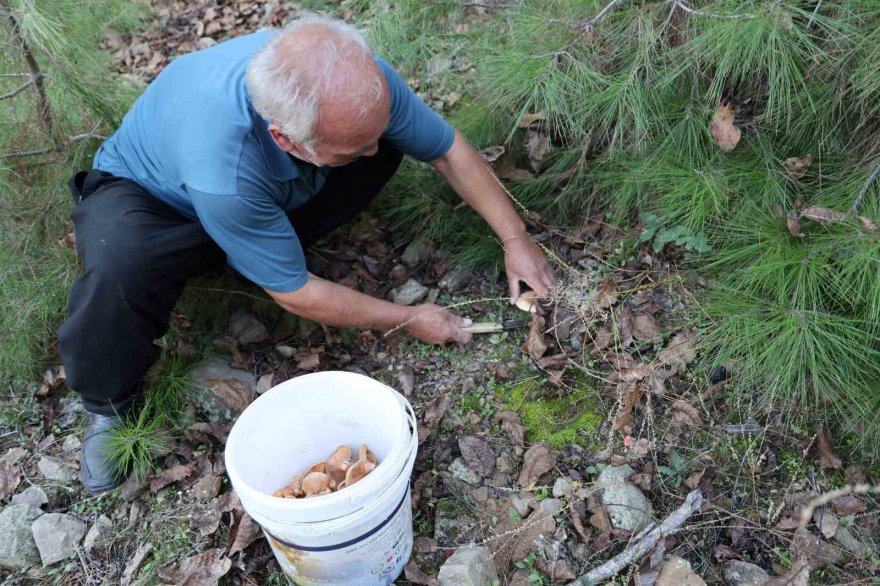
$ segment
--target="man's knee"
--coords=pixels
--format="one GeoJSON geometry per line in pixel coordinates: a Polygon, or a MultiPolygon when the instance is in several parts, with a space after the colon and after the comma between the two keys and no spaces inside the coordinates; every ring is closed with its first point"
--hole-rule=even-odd
{"type": "Polygon", "coordinates": [[[154,248],[149,241],[137,232],[120,223],[102,222],[90,231],[87,241],[82,243],[80,252],[83,257],[85,272],[100,283],[112,283],[126,288],[144,286],[149,283],[151,273],[155,266],[154,248]]]}

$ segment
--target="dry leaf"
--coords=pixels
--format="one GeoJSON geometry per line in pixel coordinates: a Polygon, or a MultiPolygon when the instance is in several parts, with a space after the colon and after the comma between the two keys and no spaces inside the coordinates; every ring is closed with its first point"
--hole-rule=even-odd
{"type": "Polygon", "coordinates": [[[4,502],[14,493],[20,482],[21,475],[19,467],[5,460],[0,460],[0,502],[4,502]]]}
{"type": "Polygon", "coordinates": [[[532,446],[525,452],[521,473],[519,479],[519,485],[528,490],[533,490],[540,476],[551,470],[555,465],[555,455],[553,450],[548,445],[538,443],[532,446]]]}
{"type": "Polygon", "coordinates": [[[204,382],[215,397],[216,397],[228,408],[234,413],[239,414],[249,405],[253,397],[254,390],[245,383],[236,379],[209,379],[204,382]]]}
{"type": "Polygon", "coordinates": [[[459,439],[458,444],[463,458],[470,469],[484,477],[490,477],[494,473],[496,464],[494,455],[491,451],[486,440],[473,436],[466,436],[459,439]]]}
{"type": "Polygon", "coordinates": [[[510,411],[502,411],[495,414],[495,419],[500,422],[502,428],[514,446],[523,446],[526,429],[521,423],[521,419],[517,413],[510,411]]]}
{"type": "Polygon", "coordinates": [[[190,475],[195,469],[195,463],[191,462],[186,464],[177,464],[150,477],[149,481],[151,492],[155,493],[171,483],[182,480],[190,475]]]}
{"type": "Polygon", "coordinates": [[[317,370],[320,366],[320,358],[324,351],[323,347],[314,348],[306,347],[298,350],[295,356],[297,368],[304,370],[311,371],[317,370]]]}
{"type": "Polygon", "coordinates": [[[542,357],[548,348],[544,341],[545,319],[537,315],[533,315],[531,319],[530,329],[524,344],[524,350],[536,361],[542,357]]]}
{"type": "Polygon", "coordinates": [[[806,562],[811,568],[818,568],[830,564],[835,564],[844,558],[845,554],[844,550],[822,540],[816,535],[804,528],[799,528],[795,533],[790,546],[790,552],[795,560],[806,562]]]}
{"type": "Polygon", "coordinates": [[[598,329],[594,338],[594,348],[598,351],[604,350],[612,346],[613,340],[613,334],[609,328],[605,326],[603,326],[598,329]]]}
{"type": "Polygon", "coordinates": [[[129,586],[140,566],[153,549],[153,545],[150,543],[146,543],[146,544],[139,546],[130,560],[125,566],[120,582],[120,586],[129,586]]]}
{"type": "Polygon", "coordinates": [[[244,550],[248,547],[260,536],[261,528],[259,524],[250,517],[247,513],[243,513],[240,519],[231,533],[232,539],[228,554],[230,557],[236,553],[244,550]]]}
{"type": "Polygon", "coordinates": [[[829,510],[821,508],[818,508],[813,511],[813,520],[820,531],[826,539],[832,539],[835,535],[839,527],[839,520],[837,516],[829,510]]]}
{"type": "Polygon", "coordinates": [[[877,225],[869,218],[863,216],[859,216],[858,218],[863,228],[870,231],[877,231],[878,229],[877,225]]]}
{"type": "Polygon", "coordinates": [[[628,389],[624,391],[621,404],[612,426],[612,431],[617,431],[630,423],[632,412],[635,405],[639,400],[641,383],[637,382],[630,385],[628,389]]]}
{"type": "Polygon", "coordinates": [[[613,276],[608,276],[602,281],[596,291],[596,297],[597,303],[600,308],[609,308],[615,304],[619,298],[619,293],[616,286],[616,281],[613,276]]]}
{"type": "Polygon", "coordinates": [[[540,555],[537,561],[537,566],[540,571],[550,577],[550,581],[554,584],[561,583],[568,583],[576,579],[577,575],[573,569],[564,558],[559,557],[551,561],[540,555]]]}
{"type": "Polygon", "coordinates": [[[538,130],[530,128],[527,133],[526,146],[530,165],[534,171],[538,172],[541,168],[541,164],[545,156],[552,148],[550,137],[546,134],[538,130]]]}
{"type": "Polygon", "coordinates": [[[685,423],[697,426],[702,426],[703,423],[699,415],[699,411],[692,405],[686,401],[682,400],[677,400],[671,405],[672,412],[671,414],[673,422],[680,423],[685,423]]]}
{"type": "Polygon", "coordinates": [[[66,381],[66,374],[63,366],[58,366],[46,370],[43,375],[42,385],[36,394],[40,397],[44,397],[56,390],[66,381]]]}
{"type": "Polygon", "coordinates": [[[414,369],[410,366],[405,366],[398,375],[398,380],[401,386],[401,389],[405,395],[410,396],[414,390],[415,378],[414,369]]]}
{"type": "Polygon", "coordinates": [[[800,224],[800,220],[796,212],[791,212],[786,216],[787,226],[789,231],[791,235],[798,237],[804,237],[805,235],[801,230],[800,224]]]}
{"type": "Polygon", "coordinates": [[[658,338],[660,334],[660,329],[655,319],[652,315],[645,313],[633,314],[630,324],[630,331],[632,335],[636,340],[645,341],[653,340],[658,338]]]}
{"type": "Polygon", "coordinates": [[[769,582],[765,582],[765,586],[809,586],[809,579],[810,569],[808,564],[803,561],[795,561],[790,569],[785,574],[772,578],[769,582]]]}
{"type": "Polygon", "coordinates": [[[832,209],[816,206],[812,206],[801,210],[800,215],[801,217],[805,217],[819,222],[824,225],[846,221],[847,217],[846,214],[832,209]]]}
{"type": "Polygon", "coordinates": [[[831,504],[833,509],[837,514],[844,515],[856,515],[865,512],[867,508],[864,502],[855,496],[850,494],[851,495],[844,495],[833,500],[831,504]]]}
{"type": "Polygon", "coordinates": [[[542,111],[537,113],[527,113],[523,115],[518,124],[518,128],[528,128],[534,124],[534,123],[542,121],[546,119],[546,114],[542,111]]]}
{"type": "Polygon", "coordinates": [[[669,555],[665,557],[656,582],[656,586],[705,586],[705,581],[694,572],[687,561],[677,556],[669,555]]]}
{"type": "Polygon", "coordinates": [[[722,152],[729,152],[735,148],[740,140],[741,136],[741,132],[734,124],[734,113],[729,104],[722,104],[717,109],[710,122],[709,127],[714,142],[722,152]]]}
{"type": "Polygon", "coordinates": [[[480,156],[488,163],[492,163],[496,161],[506,150],[504,146],[498,145],[485,148],[479,151],[480,156]]]}
{"type": "Polygon", "coordinates": [[[687,333],[683,331],[678,333],[670,340],[669,345],[658,353],[657,358],[659,365],[664,366],[668,366],[673,373],[681,373],[685,372],[687,365],[694,361],[697,353],[688,337],[687,333]]]}
{"type": "Polygon", "coordinates": [[[207,536],[213,534],[218,529],[221,518],[218,501],[215,499],[204,512],[195,514],[191,517],[189,522],[190,528],[198,530],[202,536],[207,536]]]}
{"type": "Polygon", "coordinates": [[[697,489],[703,476],[706,472],[706,468],[701,468],[691,472],[691,473],[685,481],[685,485],[689,488],[693,490],[697,489]]]}
{"type": "Polygon", "coordinates": [[[786,170],[786,175],[795,179],[799,179],[804,176],[807,170],[810,166],[813,160],[812,154],[808,154],[801,158],[795,157],[787,158],[783,164],[786,170]]]}
{"type": "Polygon", "coordinates": [[[429,403],[423,417],[424,422],[427,427],[432,427],[439,423],[442,419],[451,403],[451,398],[445,393],[441,392],[434,400],[429,403]]]}
{"type": "Polygon", "coordinates": [[[169,581],[178,586],[213,586],[217,584],[220,578],[227,574],[232,565],[232,561],[226,556],[223,548],[213,548],[194,556],[189,557],[182,561],[177,568],[165,567],[157,569],[158,577],[169,581]]]}
{"type": "Polygon", "coordinates": [[[818,431],[816,442],[816,446],[818,451],[818,462],[821,469],[836,469],[842,467],[842,460],[836,455],[828,427],[824,425],[818,431]]]}

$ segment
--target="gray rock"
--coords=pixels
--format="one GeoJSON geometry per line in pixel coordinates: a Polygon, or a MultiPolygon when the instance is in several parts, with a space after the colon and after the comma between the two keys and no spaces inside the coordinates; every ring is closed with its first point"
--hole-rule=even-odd
{"type": "Polygon", "coordinates": [[[518,514],[520,518],[524,518],[528,516],[532,509],[532,507],[535,502],[531,494],[526,492],[521,492],[517,493],[514,493],[509,496],[509,500],[513,508],[518,514]]]}
{"type": "Polygon", "coordinates": [[[256,394],[261,395],[267,391],[272,387],[273,377],[273,373],[266,373],[260,377],[256,384],[256,394]]]}
{"type": "Polygon", "coordinates": [[[24,503],[8,506],[0,512],[0,563],[0,567],[14,570],[25,569],[40,563],[40,556],[31,531],[31,526],[35,519],[43,514],[41,510],[28,504],[24,503]]]}
{"type": "Polygon", "coordinates": [[[417,303],[423,299],[428,293],[428,288],[424,286],[414,279],[409,279],[404,284],[397,288],[392,290],[391,297],[393,302],[402,305],[412,305],[417,303]]]}
{"type": "Polygon", "coordinates": [[[468,269],[457,265],[447,272],[441,279],[438,284],[440,288],[450,292],[454,292],[464,287],[471,279],[473,273],[468,269]]]}
{"type": "Polygon", "coordinates": [[[43,456],[39,461],[37,466],[42,475],[47,479],[63,482],[67,482],[73,480],[76,476],[75,470],[63,460],[49,456],[43,456]]]}
{"type": "Polygon", "coordinates": [[[209,48],[217,44],[216,40],[210,37],[200,37],[197,42],[200,48],[204,49],[209,48]]]}
{"type": "Polygon", "coordinates": [[[252,388],[256,385],[256,377],[249,372],[239,369],[231,368],[228,363],[228,359],[220,357],[211,357],[204,360],[195,367],[192,374],[192,379],[194,384],[199,387],[206,388],[208,387],[207,381],[211,379],[236,379],[248,385],[252,388]]]}
{"type": "Polygon", "coordinates": [[[405,264],[411,267],[418,265],[427,260],[431,253],[431,247],[426,243],[416,240],[411,242],[410,242],[401,255],[401,261],[405,264]]]}
{"type": "Polygon", "coordinates": [[[448,558],[439,571],[438,578],[439,586],[490,586],[498,582],[497,572],[490,557],[488,548],[481,546],[468,546],[457,549],[450,558],[448,558]]]}
{"type": "Polygon", "coordinates": [[[149,484],[146,479],[136,480],[134,476],[131,476],[123,482],[120,487],[120,495],[125,502],[132,502],[147,490],[149,484]]]}
{"type": "Polygon", "coordinates": [[[443,500],[438,502],[435,509],[434,528],[434,539],[443,547],[457,546],[462,543],[466,543],[473,540],[474,533],[479,525],[478,521],[469,515],[453,502],[443,500]]]}
{"type": "Polygon", "coordinates": [[[451,464],[449,468],[454,477],[467,483],[473,485],[478,485],[482,484],[482,476],[478,473],[470,469],[465,461],[462,457],[457,457],[451,464]]]}
{"type": "Polygon", "coordinates": [[[28,504],[38,509],[43,505],[48,503],[48,499],[46,494],[43,489],[39,486],[34,485],[29,487],[23,491],[13,496],[10,503],[14,505],[21,504],[28,504]]]}
{"type": "Polygon", "coordinates": [[[81,446],[81,442],[79,438],[75,435],[68,435],[62,444],[62,451],[69,454],[78,450],[81,446]]]}
{"type": "Polygon", "coordinates": [[[83,538],[86,532],[86,524],[74,516],[60,513],[48,513],[36,518],[31,527],[33,537],[38,549],[44,567],[53,564],[66,558],[75,552],[75,548],[83,538]]]}
{"type": "Polygon", "coordinates": [[[572,480],[564,476],[557,478],[552,489],[552,493],[553,497],[560,498],[565,497],[571,494],[573,486],[572,480]]]}
{"type": "Polygon", "coordinates": [[[100,549],[104,547],[109,540],[112,534],[113,526],[111,519],[104,515],[101,515],[87,532],[83,544],[84,549],[88,552],[96,548],[100,549]]]}
{"type": "Polygon", "coordinates": [[[644,528],[650,520],[652,515],[652,509],[647,497],[636,487],[625,479],[634,473],[633,469],[627,465],[621,466],[609,466],[599,475],[598,482],[602,489],[602,494],[600,500],[608,512],[612,525],[616,528],[637,532],[644,528]]]}
{"type": "Polygon", "coordinates": [[[730,560],[723,566],[723,575],[725,583],[729,586],[760,586],[770,581],[770,576],[761,568],[756,565],[746,562],[738,560],[730,560]]]}
{"type": "Polygon", "coordinates": [[[563,509],[563,503],[560,499],[552,498],[548,498],[541,500],[538,504],[540,510],[550,516],[554,516],[560,513],[563,509]]]}
{"type": "Polygon", "coordinates": [[[79,418],[80,414],[85,413],[81,400],[77,398],[64,397],[59,400],[58,409],[55,416],[54,422],[60,429],[65,429],[76,423],[79,418]]]}
{"type": "Polygon", "coordinates": [[[264,324],[248,313],[243,311],[237,311],[230,317],[229,332],[240,343],[244,345],[263,342],[269,339],[270,333],[264,324]]]}
{"type": "Polygon", "coordinates": [[[853,554],[858,557],[866,557],[875,553],[871,546],[857,539],[847,527],[839,527],[834,536],[834,540],[842,547],[853,554]]]}

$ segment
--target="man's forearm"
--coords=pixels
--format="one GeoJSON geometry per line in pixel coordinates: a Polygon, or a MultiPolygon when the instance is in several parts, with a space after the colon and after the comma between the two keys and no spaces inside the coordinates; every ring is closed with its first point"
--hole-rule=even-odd
{"type": "Polygon", "coordinates": [[[501,240],[525,232],[525,226],[512,204],[509,198],[493,175],[489,167],[478,153],[457,130],[454,142],[447,154],[431,163],[437,171],[443,175],[450,185],[460,196],[467,203],[486,221],[501,240]]]}
{"type": "Polygon", "coordinates": [[[412,318],[412,308],[377,299],[335,283],[310,275],[308,283],[297,291],[290,293],[267,292],[283,308],[299,316],[333,326],[342,327],[357,327],[389,330],[398,327],[412,318]]]}

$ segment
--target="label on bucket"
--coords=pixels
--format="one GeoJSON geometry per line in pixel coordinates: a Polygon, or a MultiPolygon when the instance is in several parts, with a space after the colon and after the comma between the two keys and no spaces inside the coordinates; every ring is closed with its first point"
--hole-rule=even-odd
{"type": "Polygon", "coordinates": [[[266,533],[281,568],[292,583],[298,586],[310,586],[332,584],[342,586],[375,585],[389,585],[399,576],[411,553],[413,542],[410,494],[408,489],[401,503],[392,515],[366,534],[354,537],[335,546],[312,548],[286,542],[281,538],[266,533]]]}

